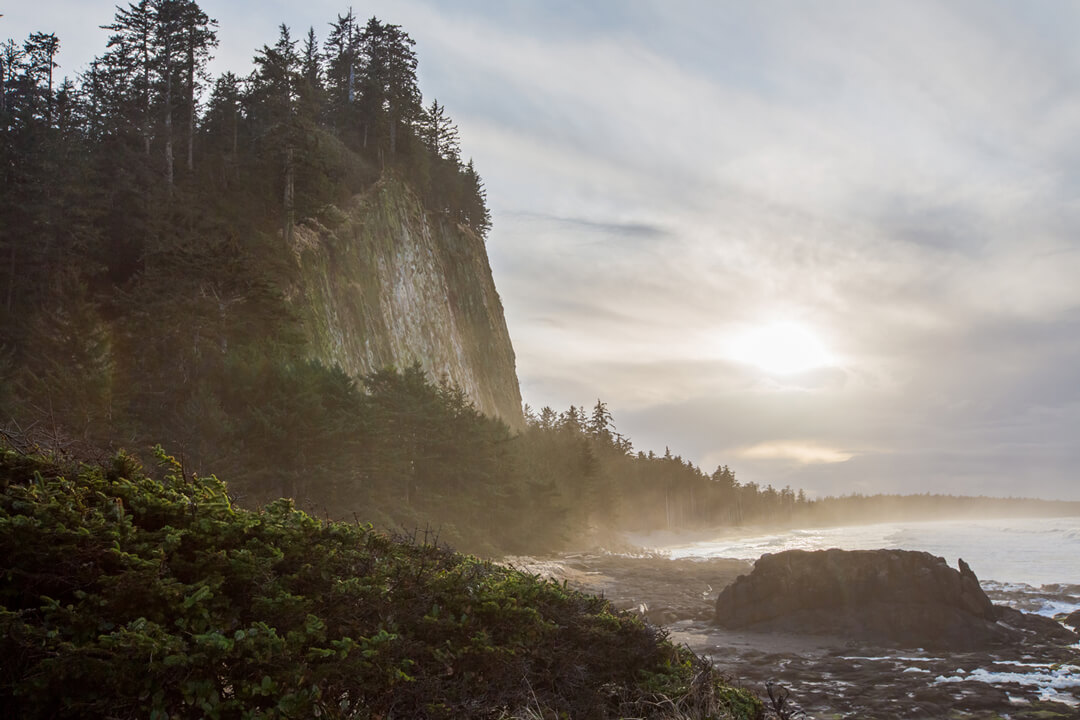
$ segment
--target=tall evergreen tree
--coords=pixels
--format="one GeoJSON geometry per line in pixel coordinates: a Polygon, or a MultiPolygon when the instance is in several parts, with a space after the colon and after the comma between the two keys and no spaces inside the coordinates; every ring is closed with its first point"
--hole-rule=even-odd
{"type": "Polygon", "coordinates": [[[279,38],[273,47],[264,46],[254,60],[257,67],[252,79],[251,110],[271,146],[281,148],[282,184],[282,236],[287,243],[291,243],[295,217],[295,200],[296,148],[299,132],[297,125],[297,104],[299,96],[300,58],[288,27],[283,24],[279,28],[279,38]]]}
{"type": "Polygon", "coordinates": [[[465,191],[460,214],[463,221],[481,237],[486,237],[491,225],[491,217],[487,204],[486,190],[481,179],[474,166],[471,158],[465,167],[464,174],[465,191]]]}
{"type": "Polygon", "coordinates": [[[460,160],[460,146],[458,129],[446,113],[444,106],[439,104],[436,98],[423,113],[420,124],[420,130],[421,138],[425,145],[433,154],[437,158],[452,162],[456,168],[460,160]]]}
{"type": "Polygon", "coordinates": [[[194,150],[196,123],[198,106],[197,99],[203,83],[207,80],[206,66],[211,57],[210,52],[218,44],[216,32],[217,21],[208,17],[193,0],[183,0],[179,13],[184,83],[185,103],[187,107],[186,150],[186,169],[191,173],[194,169],[194,150]]]}
{"type": "Polygon", "coordinates": [[[303,46],[300,51],[299,84],[299,109],[305,120],[313,124],[321,119],[324,101],[323,60],[313,26],[305,37],[303,46]]]}
{"type": "Polygon", "coordinates": [[[398,147],[398,134],[403,127],[410,127],[422,115],[421,97],[416,77],[417,59],[414,51],[415,41],[397,25],[383,23],[373,16],[368,22],[360,38],[360,45],[363,55],[363,76],[364,110],[371,116],[364,119],[375,126],[386,125],[388,152],[392,156],[396,154],[398,147]]]}
{"type": "Polygon", "coordinates": [[[138,127],[142,139],[144,155],[149,156],[151,151],[151,107],[152,89],[151,80],[155,65],[154,54],[154,9],[150,0],[140,0],[126,8],[118,7],[113,23],[101,27],[113,32],[109,39],[106,53],[102,58],[112,90],[109,94],[115,114],[126,118],[138,127]]]}
{"type": "Polygon", "coordinates": [[[53,91],[53,70],[58,67],[54,60],[60,45],[57,36],[51,33],[34,32],[30,35],[24,46],[29,112],[35,118],[41,114],[47,128],[52,126],[54,98],[53,91]],[[44,106],[38,109],[39,101],[44,106]]]}
{"type": "Polygon", "coordinates": [[[341,133],[355,123],[355,106],[357,87],[357,67],[360,57],[360,31],[351,7],[344,17],[339,15],[333,23],[325,44],[326,70],[326,78],[329,96],[329,108],[332,123],[341,133]]]}

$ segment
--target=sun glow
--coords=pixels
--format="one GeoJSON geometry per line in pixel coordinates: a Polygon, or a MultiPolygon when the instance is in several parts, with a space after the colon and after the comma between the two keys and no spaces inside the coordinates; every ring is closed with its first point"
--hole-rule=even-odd
{"type": "Polygon", "coordinates": [[[791,375],[830,365],[834,360],[832,356],[814,333],[804,325],[793,322],[777,322],[751,330],[732,344],[734,359],[756,367],[768,373],[778,375],[791,375]]]}

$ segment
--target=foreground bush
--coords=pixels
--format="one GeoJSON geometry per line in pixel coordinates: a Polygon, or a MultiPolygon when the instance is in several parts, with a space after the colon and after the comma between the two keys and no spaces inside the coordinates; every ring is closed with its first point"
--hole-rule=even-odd
{"type": "Polygon", "coordinates": [[[718,682],[712,669],[636,618],[615,611],[607,602],[541,579],[429,545],[393,540],[366,527],[319,521],[278,500],[258,513],[236,509],[218,479],[186,476],[172,459],[159,454],[166,471],[162,483],[150,478],[132,457],[121,454],[105,464],[76,466],[0,448],[0,715],[7,717],[418,718],[485,717],[758,717],[762,706],[753,696],[718,682]]]}

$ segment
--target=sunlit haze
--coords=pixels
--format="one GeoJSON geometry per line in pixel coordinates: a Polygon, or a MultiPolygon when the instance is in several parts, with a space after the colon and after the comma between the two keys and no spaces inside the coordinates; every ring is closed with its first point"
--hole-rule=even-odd
{"type": "MultiPolygon", "coordinates": [[[[1080,3],[970,2],[513,2],[380,0],[355,6],[358,14],[400,24],[416,39],[424,99],[437,98],[459,123],[463,148],[485,180],[494,223],[487,245],[517,356],[523,399],[535,408],[608,403],[618,428],[644,450],[670,449],[709,470],[728,464],[742,481],[805,488],[810,496],[852,492],[941,492],[1079,499],[1080,353],[1080,42],[1080,3]]],[[[312,24],[320,39],[348,3],[317,0],[301,3],[206,0],[200,5],[220,22],[220,45],[211,71],[247,72],[255,49],[273,41],[283,20],[300,36],[312,24]]],[[[60,74],[76,75],[102,48],[115,3],[104,0],[50,0],[34,3],[0,1],[0,38],[24,39],[30,31],[54,31],[61,38],[60,74]]]]}
{"type": "Polygon", "coordinates": [[[731,352],[733,358],[769,373],[780,375],[789,375],[831,365],[833,358],[813,332],[804,326],[796,323],[785,322],[761,325],[731,339],[731,352]]]}

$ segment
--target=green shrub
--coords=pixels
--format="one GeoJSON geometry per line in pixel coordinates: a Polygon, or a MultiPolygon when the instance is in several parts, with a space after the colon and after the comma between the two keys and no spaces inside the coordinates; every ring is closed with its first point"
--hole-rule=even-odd
{"type": "Polygon", "coordinates": [[[725,716],[755,717],[761,704],[745,693],[722,687],[690,652],[670,645],[661,632],[599,600],[555,583],[436,547],[391,539],[364,526],[318,521],[281,499],[256,512],[236,509],[219,479],[185,475],[176,461],[159,451],[165,480],[151,480],[133,458],[121,453],[108,464],[67,467],[50,460],[4,449],[0,454],[0,555],[5,559],[0,588],[0,716],[28,718],[110,717],[115,718],[499,717],[524,707],[540,708],[542,716],[611,717],[627,714],[668,717],[672,698],[695,693],[730,698],[725,716]]]}

